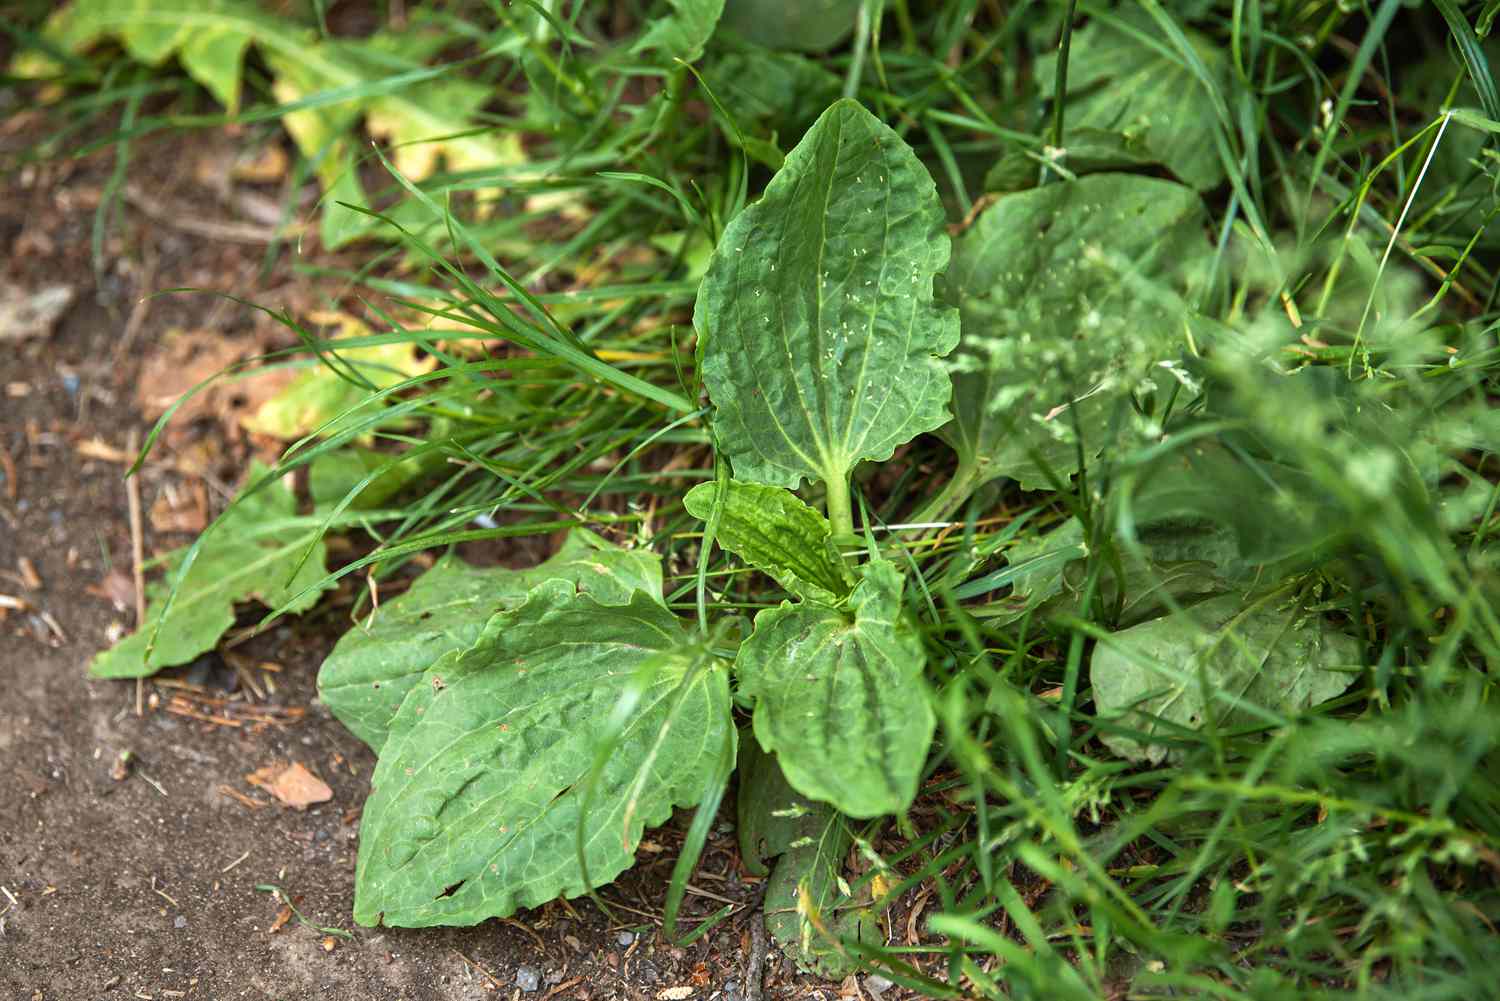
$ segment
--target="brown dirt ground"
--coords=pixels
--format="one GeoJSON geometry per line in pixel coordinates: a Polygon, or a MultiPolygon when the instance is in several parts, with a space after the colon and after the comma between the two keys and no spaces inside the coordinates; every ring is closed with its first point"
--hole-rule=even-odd
{"type": "MultiPolygon", "coordinates": [[[[259,701],[231,691],[237,674],[217,655],[145,685],[141,715],[134,684],[86,679],[87,660],[134,620],[129,520],[120,450],[150,427],[134,404],[137,375],[175,327],[263,344],[275,327],[248,310],[205,295],[172,295],[138,305],[143,293],[178,286],[207,286],[296,310],[315,308],[334,294],[294,275],[286,253],[268,274],[260,273],[265,248],[220,223],[255,229],[253,196],[275,203],[277,187],[223,186],[198,167],[244,138],[205,133],[136,144],[127,178],[134,194],[109,232],[97,281],[90,257],[90,226],[114,162],[112,149],[81,161],[40,163],[0,181],[0,278],[31,286],[64,280],[78,296],[51,337],[0,344],[0,593],[25,600],[30,610],[0,612],[0,994],[26,1001],[73,1001],[86,998],[569,999],[684,997],[738,999],[759,888],[741,876],[731,832],[721,825],[692,882],[713,897],[689,897],[689,921],[730,899],[739,909],[712,934],[685,948],[670,947],[659,934],[661,903],[679,831],[669,828],[652,836],[660,848],[606,894],[620,924],[584,898],[465,930],[356,929],[350,919],[358,819],[374,757],[315,701],[314,677],[348,610],[316,613],[237,646],[229,660],[280,668],[252,674],[277,686],[259,701]],[[333,787],[333,801],[301,812],[284,808],[243,780],[253,770],[285,760],[304,763],[333,787]],[[281,904],[266,886],[284,887],[304,917],[274,930],[281,904]],[[234,715],[237,727],[185,717],[182,710],[234,715]],[[522,966],[540,974],[540,988],[524,993],[516,980],[522,966]],[[111,776],[120,754],[129,751],[136,762],[122,780],[111,776]],[[347,930],[331,937],[311,925],[347,930]]],[[[174,501],[187,526],[222,504],[223,483],[235,483],[252,442],[228,433],[211,417],[173,437],[140,478],[147,555],[180,545],[191,537],[166,531],[174,501]]],[[[865,997],[851,981],[840,987],[799,976],[773,947],[764,989],[766,998],[865,997]]]]}

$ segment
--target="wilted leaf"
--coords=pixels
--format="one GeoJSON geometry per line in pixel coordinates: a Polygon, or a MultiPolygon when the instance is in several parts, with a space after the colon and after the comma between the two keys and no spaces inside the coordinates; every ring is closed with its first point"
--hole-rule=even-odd
{"type": "Polygon", "coordinates": [[[71,285],[47,285],[34,289],[0,281],[0,342],[48,336],[76,296],[76,290],[71,285]]]}
{"type": "Polygon", "coordinates": [[[743,210],[726,229],[699,291],[694,321],[703,338],[703,375],[716,409],[715,426],[738,480],[795,488],[805,476],[828,486],[830,515],[836,533],[850,530],[847,475],[859,460],[889,458],[897,446],[944,423],[951,387],[940,358],[958,342],[958,312],[933,303],[933,277],[947,263],[949,247],[942,207],[930,175],[900,137],[859,105],[846,99],[829,108],[790,154],[760,201],[743,210]]]}
{"type": "Polygon", "coordinates": [[[954,387],[954,420],[941,431],[959,454],[961,476],[971,489],[1003,475],[1018,480],[1025,489],[1053,489],[1042,462],[1061,480],[1078,470],[1077,425],[1084,435],[1084,451],[1092,454],[1105,446],[1110,415],[1120,399],[1149,376],[1154,364],[1179,355],[1187,310],[1182,298],[1193,277],[1188,267],[1208,249],[1203,210],[1196,193],[1178,184],[1132,175],[1100,174],[1001,197],[960,240],[947,280],[950,295],[962,308],[962,344],[949,361],[954,387]]]}
{"type": "MultiPolygon", "coordinates": [[[[120,678],[148,676],[163,667],[187,662],[215,646],[222,635],[235,623],[234,604],[254,598],[267,606],[281,606],[325,576],[325,549],[315,526],[285,524],[297,514],[295,496],[278,479],[240,501],[209,528],[196,559],[183,577],[180,567],[185,551],[178,551],[169,560],[167,577],[148,586],[148,614],[142,627],[93,659],[88,672],[95,677],[120,678]],[[174,581],[178,592],[164,618],[163,612],[174,581]],[[313,552],[299,570],[292,574],[308,545],[313,552]]],[[[287,607],[290,612],[305,611],[317,602],[320,592],[314,589],[287,607]]],[[[251,464],[246,483],[256,483],[269,472],[257,462],[251,464]]]]}
{"type": "MultiPolygon", "coordinates": [[[[1097,715],[1161,740],[1202,729],[1210,718],[1219,729],[1265,722],[1266,716],[1246,706],[1257,706],[1276,715],[1292,714],[1325,701],[1344,691],[1357,676],[1360,652],[1358,641],[1332,627],[1324,618],[1299,611],[1284,591],[1249,601],[1237,594],[1210,599],[1181,612],[1118,632],[1095,647],[1090,670],[1097,715]]],[[[1161,762],[1170,752],[1165,743],[1146,743],[1117,733],[1103,732],[1100,739],[1116,754],[1136,761],[1161,762]]]]}
{"type": "MultiPolygon", "coordinates": [[[[831,529],[827,519],[785,489],[730,481],[725,493],[715,540],[724,548],[770,576],[795,595],[829,603],[841,601],[852,588],[855,581],[832,543],[831,529]]],[[[688,513],[706,522],[711,516],[718,487],[710,481],[694,487],[683,500],[688,513]]]]}
{"type": "Polygon", "coordinates": [[[754,732],[761,745],[775,755],[793,788],[855,817],[872,817],[904,810],[914,799],[936,722],[920,683],[925,660],[920,640],[902,619],[902,576],[892,563],[876,560],[860,568],[861,579],[842,610],[811,602],[784,603],[756,615],[754,634],[742,644],[736,661],[741,693],[755,698],[754,732]]]}
{"type": "Polygon", "coordinates": [[[660,558],[647,550],[623,551],[582,528],[572,531],[555,557],[530,570],[514,570],[502,567],[473,567],[451,554],[444,556],[403,594],[382,604],[367,621],[361,620],[345,633],[318,671],[319,698],[354,734],[378,751],[383,746],[390,723],[408,692],[419,683],[422,673],[444,655],[465,650],[477,640],[493,613],[520,605],[531,588],[546,580],[565,580],[604,604],[625,604],[638,592],[660,601],[662,586],[660,558]]]}
{"type": "MultiPolygon", "coordinates": [[[[341,349],[335,341],[324,349],[347,371],[338,371],[323,362],[303,372],[276,396],[262,403],[255,412],[241,419],[241,425],[250,431],[285,439],[299,438],[321,428],[324,435],[333,435],[368,416],[362,412],[349,412],[371,398],[371,391],[354,382],[349,372],[357,372],[377,390],[387,388],[412,377],[431,371],[437,363],[435,356],[418,357],[416,344],[405,342],[341,349]],[[346,415],[342,420],[333,421],[342,414],[346,415]]],[[[314,317],[318,322],[339,324],[339,338],[368,337],[371,332],[357,319],[337,314],[321,314],[314,317]]],[[[373,408],[384,404],[371,402],[373,408]]]]}
{"type": "MultiPolygon", "coordinates": [[[[1115,132],[1169,166],[1179,179],[1200,190],[1214,187],[1225,177],[1214,138],[1218,122],[1213,95],[1153,19],[1143,15],[1131,17],[1096,17],[1072,35],[1069,61],[1065,148],[1073,142],[1074,128],[1115,132]]],[[[1217,84],[1228,74],[1225,50],[1190,28],[1181,31],[1212,83],[1217,84]]],[[[1038,59],[1033,73],[1049,98],[1056,74],[1056,54],[1048,53],[1038,59]]]]}
{"type": "Polygon", "coordinates": [[[246,776],[248,782],[269,792],[285,805],[301,810],[311,805],[332,800],[333,793],[330,787],[301,764],[295,762],[287,766],[278,765],[268,766],[246,776]]]}
{"type": "Polygon", "coordinates": [[[655,598],[636,592],[628,605],[604,605],[560,579],[540,584],[517,609],[496,615],[474,647],[442,657],[403,701],[381,754],[363,816],[356,881],[355,919],[364,925],[421,926],[476,923],[608,883],[631,864],[644,828],[667,820],[674,806],[694,805],[734,745],[726,665],[693,648],[672,614],[655,598]],[[627,707],[623,733],[605,761],[587,815],[580,815],[603,721],[627,707]],[[581,822],[589,876],[585,882],[573,846],[581,822]]]}

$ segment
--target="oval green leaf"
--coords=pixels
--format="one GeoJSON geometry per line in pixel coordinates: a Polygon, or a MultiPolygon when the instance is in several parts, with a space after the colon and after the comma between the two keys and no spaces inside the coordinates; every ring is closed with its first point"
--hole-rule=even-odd
{"type": "Polygon", "coordinates": [[[1141,738],[1113,731],[1100,733],[1102,742],[1118,755],[1131,760],[1158,763],[1169,755],[1166,739],[1200,730],[1211,716],[1219,728],[1252,725],[1304,709],[1339,695],[1356,679],[1360,653],[1358,641],[1332,627],[1325,618],[1287,605],[1287,595],[1282,592],[1250,601],[1236,593],[1204,601],[1189,609],[1118,632],[1096,646],[1089,664],[1097,716],[1122,723],[1141,738]]]}
{"type": "Polygon", "coordinates": [[[893,564],[878,560],[861,567],[861,581],[850,596],[848,612],[816,603],[784,604],[757,614],[753,635],[741,646],[736,662],[742,692],[755,698],[754,735],[766,750],[775,753],[792,788],[860,819],[898,812],[912,803],[936,722],[920,684],[925,657],[918,637],[902,620],[902,577],[893,564]]]}
{"type": "Polygon", "coordinates": [[[734,744],[726,665],[703,660],[666,607],[639,592],[625,605],[603,605],[561,580],[540,584],[519,608],[495,616],[474,648],[442,658],[407,695],[381,752],[362,824],[356,878],[355,919],[362,924],[400,926],[466,925],[604,885],[630,865],[644,828],[665,822],[675,806],[694,805],[734,744]],[[603,720],[630,705],[630,716],[604,764],[582,822],[588,881],[580,869],[575,847],[583,802],[603,720]]]}
{"type": "Polygon", "coordinates": [[[694,319],[703,341],[702,375],[716,409],[715,427],[738,480],[795,488],[806,477],[827,483],[835,532],[848,530],[847,475],[857,461],[888,459],[899,444],[945,423],[951,385],[940,359],[958,343],[958,312],[933,302],[933,277],[946,265],[950,249],[933,179],[900,137],[854,101],[832,104],[791,152],[761,199],[741,212],[726,229],[699,290],[694,319]]]}
{"type": "Polygon", "coordinates": [[[1114,405],[1152,371],[1152,365],[1179,355],[1192,268],[1211,249],[1204,234],[1205,217],[1198,194],[1180,184],[1132,175],[1100,174],[1004,196],[960,240],[948,278],[950,296],[961,305],[963,341],[949,362],[954,382],[954,421],[941,432],[958,453],[967,490],[1004,475],[1018,480],[1025,489],[1053,489],[1046,470],[1063,480],[1079,469],[1075,423],[1084,429],[1086,450],[1097,451],[1114,405]]]}

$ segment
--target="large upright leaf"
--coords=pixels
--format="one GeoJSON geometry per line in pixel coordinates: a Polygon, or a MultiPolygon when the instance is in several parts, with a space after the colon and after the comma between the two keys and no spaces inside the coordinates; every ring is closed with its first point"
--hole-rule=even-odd
{"type": "MultiPolygon", "coordinates": [[[[296,497],[279,479],[240,501],[213,524],[203,538],[200,551],[185,575],[180,572],[185,550],[169,557],[167,576],[149,585],[147,616],[140,629],[94,658],[88,670],[92,676],[106,678],[146,677],[164,667],[185,663],[213,648],[235,621],[234,604],[253,599],[273,608],[281,606],[325,576],[325,549],[316,524],[286,524],[296,516],[296,497]],[[304,552],[311,543],[312,555],[297,569],[304,552]],[[178,590],[168,609],[167,602],[174,585],[178,590]]],[[[292,612],[304,611],[318,601],[320,590],[312,590],[286,607],[292,612]]],[[[252,462],[246,482],[257,483],[269,470],[252,462]]]]}
{"type": "MultiPolygon", "coordinates": [[[[717,543],[775,579],[793,595],[835,604],[848,595],[855,582],[834,545],[828,520],[787,490],[730,480],[725,488],[716,537],[717,543]]],[[[684,506],[693,516],[708,521],[720,489],[711,481],[694,487],[684,498],[684,506]]]]}
{"type": "MultiPolygon", "coordinates": [[[[961,305],[963,340],[949,363],[954,376],[954,420],[941,432],[959,454],[961,476],[968,491],[1001,476],[1017,479],[1026,489],[1051,489],[1043,464],[1061,479],[1078,471],[1077,424],[1089,451],[1104,447],[1104,426],[1118,401],[1149,374],[1155,364],[1180,354],[1186,311],[1182,296],[1192,284],[1196,265],[1208,251],[1204,213],[1196,193],[1178,184],[1133,175],[1099,174],[1001,197],[960,240],[947,281],[950,297],[961,305]]],[[[953,494],[954,508],[967,494],[953,494]]]]}
{"type": "Polygon", "coordinates": [[[322,665],[318,677],[319,697],[354,734],[378,751],[385,742],[389,725],[407,694],[439,657],[471,647],[495,613],[520,605],[531,588],[546,580],[565,580],[603,604],[627,604],[637,592],[660,600],[662,581],[660,558],[649,551],[620,549],[582,528],[572,531],[557,554],[535,568],[520,571],[502,567],[473,567],[451,553],[441,558],[403,594],[380,605],[367,621],[361,621],[344,634],[322,665]]]}
{"type": "Polygon", "coordinates": [[[951,384],[940,360],[958,341],[958,312],[933,303],[933,279],[950,254],[941,205],[929,174],[897,134],[852,100],[832,104],[791,152],[761,199],[741,212],[726,229],[699,291],[694,320],[703,340],[703,376],[716,409],[717,434],[738,479],[795,488],[804,477],[826,482],[835,532],[849,530],[847,474],[860,459],[888,459],[897,446],[945,421],[951,384]]]}
{"type": "MultiPolygon", "coordinates": [[[[1116,720],[1143,734],[1162,739],[1203,728],[1211,717],[1219,728],[1261,723],[1265,718],[1242,704],[1247,703],[1281,714],[1296,712],[1339,695],[1357,676],[1360,644],[1318,615],[1301,612],[1284,591],[1250,601],[1233,594],[1205,601],[1181,612],[1118,632],[1095,647],[1090,668],[1096,712],[1101,719],[1116,720]]],[[[1100,738],[1114,753],[1132,760],[1158,763],[1168,755],[1168,746],[1106,731],[1100,738]]]]}
{"type": "Polygon", "coordinates": [[[872,817],[900,811],[912,803],[936,722],[920,683],[925,660],[920,640],[902,618],[902,578],[895,565],[879,559],[865,565],[846,611],[811,602],[785,603],[757,614],[753,634],[741,647],[736,660],[741,692],[756,699],[752,727],[761,746],[775,754],[793,788],[855,817],[872,817]]]}
{"type": "MultiPolygon", "coordinates": [[[[1096,18],[1071,36],[1064,149],[1070,145],[1073,129],[1107,130],[1148,151],[1183,181],[1200,190],[1215,187],[1225,176],[1215,141],[1218,119],[1211,87],[1219,87],[1227,77],[1228,63],[1224,49],[1191,29],[1180,29],[1188,51],[1183,53],[1152,18],[1138,13],[1124,17],[1096,18]]],[[[1049,97],[1055,80],[1057,55],[1049,53],[1038,59],[1034,73],[1049,97]]]]}
{"type": "Polygon", "coordinates": [[[363,816],[356,879],[355,919],[363,925],[421,926],[474,923],[606,884],[631,864],[644,827],[665,822],[674,807],[695,804],[734,747],[726,665],[691,647],[676,619],[660,602],[637,591],[627,605],[606,605],[576,592],[568,581],[552,580],[537,586],[519,608],[496,615],[473,648],[441,658],[404,700],[380,756],[363,816]],[[623,708],[629,713],[618,741],[604,761],[587,814],[581,813],[604,722],[623,708]],[[580,821],[589,878],[585,881],[574,849],[580,821]]]}

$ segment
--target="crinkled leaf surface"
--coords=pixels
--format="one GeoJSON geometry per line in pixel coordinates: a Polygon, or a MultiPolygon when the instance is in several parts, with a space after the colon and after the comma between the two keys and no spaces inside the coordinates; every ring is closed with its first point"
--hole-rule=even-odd
{"type": "Polygon", "coordinates": [[[961,305],[963,340],[949,362],[954,384],[954,420],[942,431],[978,485],[1001,476],[1015,478],[1027,489],[1052,489],[1036,454],[1062,479],[1078,470],[1075,423],[1082,428],[1087,452],[1103,448],[1105,426],[1117,402],[1149,374],[1154,364],[1179,355],[1186,311],[1182,296],[1192,282],[1195,264],[1209,251],[1201,202],[1193,191],[1175,183],[1132,175],[1098,174],[1001,197],[960,240],[947,279],[949,297],[961,305]]]}
{"type": "MultiPolygon", "coordinates": [[[[1229,700],[1240,700],[1280,713],[1294,713],[1339,695],[1356,678],[1361,648],[1355,639],[1333,628],[1324,618],[1287,607],[1288,595],[1281,593],[1248,601],[1237,593],[1210,599],[1181,612],[1127,629],[1096,645],[1090,668],[1096,712],[1101,719],[1115,719],[1135,730],[1162,738],[1202,728],[1210,714],[1219,727],[1255,724],[1263,718],[1229,700]]],[[[1104,732],[1100,739],[1116,754],[1135,761],[1159,762],[1168,756],[1168,746],[1104,732]]]]}
{"type": "MultiPolygon", "coordinates": [[[[854,578],[833,545],[831,528],[827,519],[785,489],[730,480],[725,491],[716,536],[717,543],[774,579],[794,595],[833,604],[847,596],[854,585],[854,578]]],[[[719,491],[715,482],[697,484],[684,498],[684,506],[694,517],[708,521],[719,491]]]]}
{"type": "MultiPolygon", "coordinates": [[[[284,524],[296,516],[296,498],[279,479],[240,501],[211,526],[191,567],[182,575],[183,550],[168,561],[168,575],[148,587],[147,619],[140,629],[95,657],[88,670],[93,677],[124,678],[149,676],[164,667],[185,663],[213,648],[235,621],[234,604],[253,599],[273,608],[281,606],[325,576],[325,548],[316,525],[284,524]],[[298,570],[298,564],[310,543],[313,553],[298,570]],[[178,591],[168,610],[166,602],[175,582],[178,591]]],[[[321,590],[312,590],[286,608],[295,613],[315,605],[321,590]]],[[[269,470],[253,462],[246,483],[257,483],[269,470]]]]}
{"type": "Polygon", "coordinates": [[[672,613],[646,594],[634,593],[627,605],[603,605],[562,580],[536,586],[519,608],[496,615],[471,649],[440,658],[402,703],[377,767],[360,834],[354,917],[363,924],[472,924],[606,884],[630,865],[643,828],[666,821],[674,807],[694,804],[734,741],[726,666],[691,647],[672,613]],[[582,830],[589,879],[585,884],[574,847],[587,778],[606,722],[623,700],[630,706],[627,722],[604,763],[582,830]]]}
{"type": "Polygon", "coordinates": [[[933,303],[933,276],[946,265],[949,249],[942,208],[931,177],[898,135],[855,102],[844,100],[831,105],[790,153],[760,200],[740,213],[725,230],[698,294],[694,320],[703,340],[703,375],[715,408],[718,434],[738,479],[795,488],[804,477],[835,483],[862,459],[884,460],[913,435],[939,427],[946,419],[951,384],[940,360],[958,341],[958,312],[933,303]]]}
{"type": "Polygon", "coordinates": [[[783,603],[756,615],[754,633],[741,647],[736,660],[741,692],[755,699],[753,730],[762,747],[774,753],[792,786],[806,796],[829,803],[850,816],[866,818],[901,811],[913,800],[936,722],[920,682],[925,657],[919,639],[902,618],[902,576],[893,564],[879,559],[863,566],[846,610],[811,602],[783,603]]]}
{"type": "Polygon", "coordinates": [[[644,827],[665,822],[675,806],[695,804],[735,740],[725,665],[692,648],[674,616],[655,598],[636,592],[627,605],[604,605],[562,580],[540,584],[517,609],[496,615],[474,647],[442,657],[404,700],[380,755],[361,825],[354,918],[363,925],[421,926],[476,923],[608,883],[631,864],[644,827]],[[634,702],[621,737],[607,758],[583,824],[589,880],[586,884],[574,850],[585,787],[603,724],[624,699],[634,702]]]}
{"type": "Polygon", "coordinates": [[[725,7],[725,0],[669,0],[674,12],[669,17],[655,19],[633,48],[637,52],[659,49],[670,57],[692,62],[699,57],[718,23],[725,7]]]}
{"type": "Polygon", "coordinates": [[[345,633],[318,671],[319,698],[354,734],[378,751],[385,742],[390,723],[409,691],[420,682],[422,673],[443,656],[465,650],[477,641],[494,613],[520,605],[532,587],[546,580],[563,580],[605,605],[627,604],[637,592],[659,600],[662,588],[661,558],[648,551],[619,549],[585,529],[574,529],[555,556],[532,570],[471,566],[452,554],[445,555],[400,596],[381,603],[368,621],[363,619],[345,633]]]}
{"type": "MultiPolygon", "coordinates": [[[[1110,130],[1148,151],[1183,181],[1200,190],[1212,188],[1225,177],[1214,139],[1218,121],[1212,94],[1152,18],[1144,15],[1094,19],[1071,36],[1064,149],[1073,141],[1072,129],[1110,130]]],[[[1224,50],[1197,32],[1181,29],[1206,74],[1216,84],[1227,76],[1228,64],[1224,50]]],[[[1055,80],[1057,55],[1047,54],[1038,59],[1033,72],[1049,97],[1055,80]]]]}

